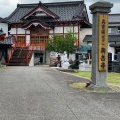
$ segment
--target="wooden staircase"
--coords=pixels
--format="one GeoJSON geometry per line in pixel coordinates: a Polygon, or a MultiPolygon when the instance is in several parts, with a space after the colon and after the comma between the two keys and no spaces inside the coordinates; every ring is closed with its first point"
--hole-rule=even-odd
{"type": "Polygon", "coordinates": [[[31,58],[32,56],[32,52],[30,52],[29,47],[23,47],[25,48],[21,47],[16,47],[16,48],[13,53],[9,61],[8,66],[28,66],[31,58]],[[29,54],[29,58],[28,56],[29,54]]]}

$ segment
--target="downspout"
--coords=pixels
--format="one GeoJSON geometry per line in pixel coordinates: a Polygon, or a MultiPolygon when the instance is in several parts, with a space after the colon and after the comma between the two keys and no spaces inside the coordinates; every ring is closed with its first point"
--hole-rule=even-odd
{"type": "Polygon", "coordinates": [[[79,23],[78,26],[78,50],[80,46],[80,28],[81,30],[79,23]]]}

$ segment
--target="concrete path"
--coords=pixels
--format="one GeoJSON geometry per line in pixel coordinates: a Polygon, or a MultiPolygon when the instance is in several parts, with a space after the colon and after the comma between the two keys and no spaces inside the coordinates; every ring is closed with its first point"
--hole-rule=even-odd
{"type": "Polygon", "coordinates": [[[87,81],[85,79],[66,74],[55,70],[49,67],[45,66],[36,66],[34,67],[10,67],[0,68],[0,120],[120,120],[120,93],[106,93],[108,94],[100,93],[89,93],[71,88],[69,85],[70,82],[87,81]]]}

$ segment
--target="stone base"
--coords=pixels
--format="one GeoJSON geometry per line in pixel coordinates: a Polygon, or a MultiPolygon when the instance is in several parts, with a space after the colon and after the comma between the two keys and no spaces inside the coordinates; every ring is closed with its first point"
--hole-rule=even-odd
{"type": "Polygon", "coordinates": [[[79,65],[79,70],[82,71],[91,71],[92,70],[92,66],[91,65],[83,64],[84,65],[79,65]]]}
{"type": "Polygon", "coordinates": [[[88,86],[87,89],[88,90],[94,91],[98,91],[99,93],[99,91],[103,92],[107,92],[112,90],[110,87],[106,86],[99,86],[92,84],[88,86]]]}
{"type": "Polygon", "coordinates": [[[62,62],[62,68],[68,69],[68,68],[70,65],[68,61],[64,61],[66,62],[62,62]]]}

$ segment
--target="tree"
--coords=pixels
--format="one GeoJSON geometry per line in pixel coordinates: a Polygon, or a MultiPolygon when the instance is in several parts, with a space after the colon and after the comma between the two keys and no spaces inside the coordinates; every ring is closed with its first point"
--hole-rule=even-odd
{"type": "Polygon", "coordinates": [[[53,51],[57,52],[62,53],[65,51],[67,52],[67,56],[69,59],[69,55],[71,52],[71,54],[75,52],[77,47],[76,47],[75,43],[76,41],[76,37],[74,37],[72,32],[70,29],[65,36],[63,40],[62,36],[58,35],[55,35],[50,38],[49,39],[46,44],[46,48],[49,52],[53,51]]]}
{"type": "Polygon", "coordinates": [[[51,37],[51,39],[50,37],[46,43],[46,48],[50,53],[51,51],[58,52],[63,52],[63,49],[62,49],[64,42],[63,44],[63,40],[61,36],[59,35],[55,35],[51,37]]]}
{"type": "Polygon", "coordinates": [[[77,38],[73,36],[71,29],[70,31],[68,31],[64,38],[64,51],[68,52],[67,53],[67,57],[69,58],[69,54],[71,53],[72,54],[76,51],[77,47],[75,44],[77,39],[77,38]]]}

